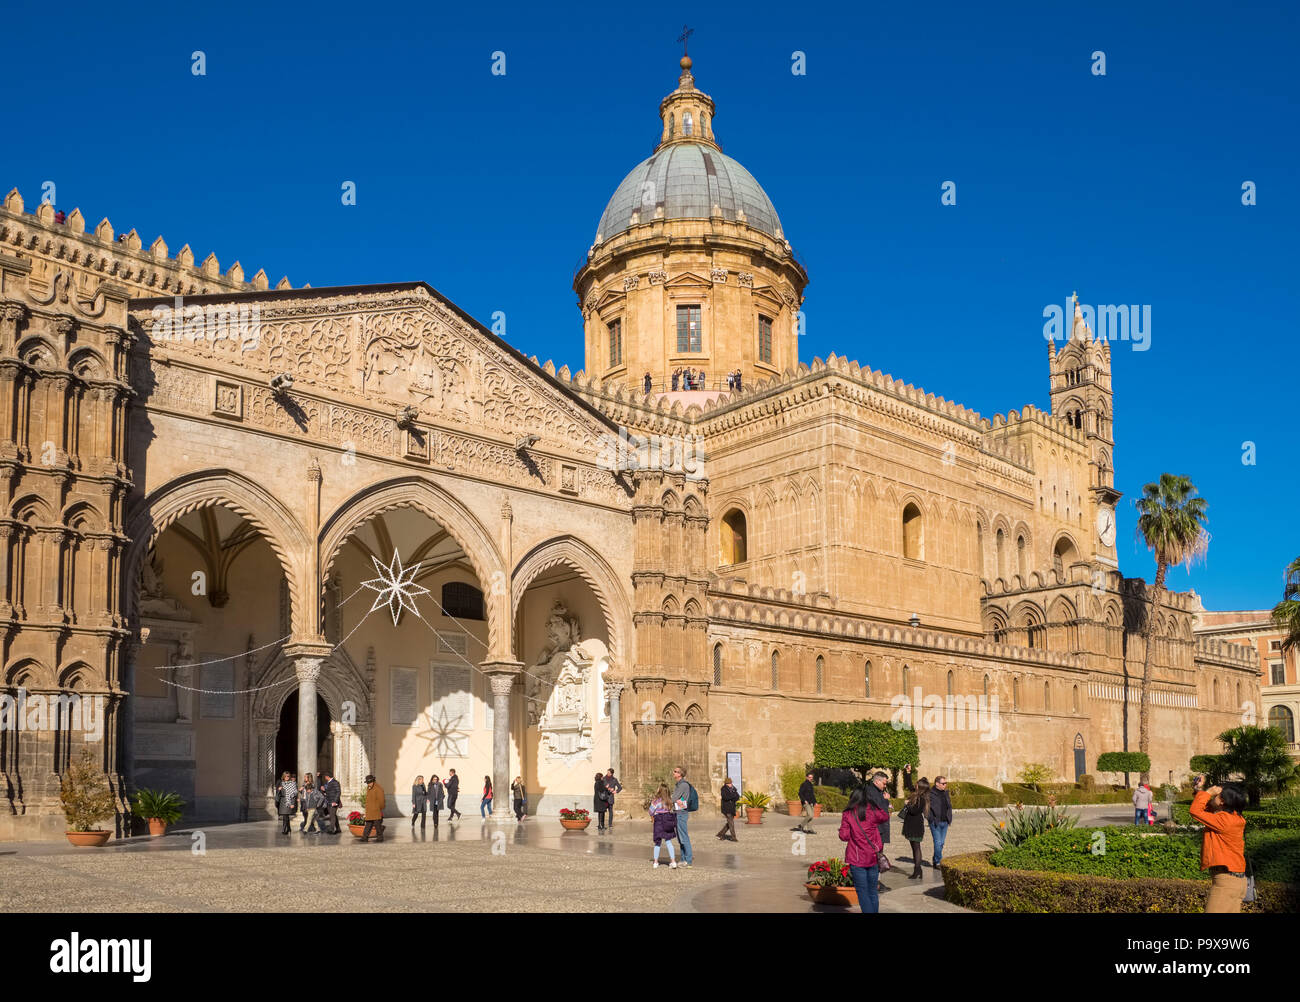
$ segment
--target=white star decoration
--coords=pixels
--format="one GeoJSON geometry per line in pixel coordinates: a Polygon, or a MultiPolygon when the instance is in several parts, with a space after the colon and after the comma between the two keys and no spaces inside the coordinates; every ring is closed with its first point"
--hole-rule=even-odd
{"type": "Polygon", "coordinates": [[[399,555],[395,549],[388,567],[384,567],[377,558],[371,557],[380,577],[362,583],[363,587],[376,591],[377,596],[369,612],[373,612],[385,604],[389,606],[395,627],[402,608],[407,609],[418,617],[419,613],[414,601],[416,596],[429,594],[429,590],[414,583],[414,577],[422,564],[418,563],[412,567],[403,569],[399,555]]]}

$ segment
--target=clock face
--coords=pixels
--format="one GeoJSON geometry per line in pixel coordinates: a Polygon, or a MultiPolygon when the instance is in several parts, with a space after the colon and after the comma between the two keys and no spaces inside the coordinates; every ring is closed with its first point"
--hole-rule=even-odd
{"type": "Polygon", "coordinates": [[[1115,538],[1116,528],[1113,510],[1106,506],[1099,508],[1096,523],[1096,527],[1099,539],[1107,547],[1112,545],[1115,538]]]}

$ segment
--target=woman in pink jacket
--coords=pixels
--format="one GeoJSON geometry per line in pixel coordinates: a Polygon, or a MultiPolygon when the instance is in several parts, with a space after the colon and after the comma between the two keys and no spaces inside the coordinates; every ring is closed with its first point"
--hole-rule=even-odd
{"type": "Polygon", "coordinates": [[[850,877],[857,892],[862,913],[878,913],[879,855],[883,848],[878,826],[889,822],[889,814],[870,803],[863,788],[857,788],[851,794],[847,809],[843,812],[839,833],[840,840],[847,843],[845,858],[850,870],[850,877]]]}

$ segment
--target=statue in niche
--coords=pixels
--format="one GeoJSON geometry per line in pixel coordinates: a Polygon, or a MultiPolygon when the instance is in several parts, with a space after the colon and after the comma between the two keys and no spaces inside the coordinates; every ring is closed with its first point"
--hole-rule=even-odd
{"type": "Polygon", "coordinates": [[[145,560],[142,564],[137,582],[139,599],[139,609],[141,617],[149,617],[173,619],[190,619],[189,615],[179,601],[169,596],[163,587],[163,561],[157,552],[156,547],[151,547],[145,560]]]}
{"type": "Polygon", "coordinates": [[[592,720],[588,705],[588,691],[592,675],[593,661],[583,649],[580,620],[570,614],[562,601],[556,600],[547,621],[547,639],[540,652],[529,680],[528,703],[528,723],[541,731],[541,747],[549,759],[563,761],[568,764],[591,757],[592,739],[592,720]]]}

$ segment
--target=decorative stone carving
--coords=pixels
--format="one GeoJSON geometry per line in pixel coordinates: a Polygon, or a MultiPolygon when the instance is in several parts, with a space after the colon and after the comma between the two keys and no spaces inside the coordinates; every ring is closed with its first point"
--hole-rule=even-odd
{"type": "Polygon", "coordinates": [[[728,269],[720,268],[713,268],[710,273],[711,279],[715,284],[726,284],[728,275],[728,269]]]}
{"type": "Polygon", "coordinates": [[[752,273],[740,272],[738,275],[738,282],[741,287],[753,289],[754,277],[752,273]]]}
{"type": "Polygon", "coordinates": [[[639,283],[639,276],[632,275],[624,278],[624,290],[625,292],[633,290],[637,288],[639,283]]]}
{"type": "Polygon", "coordinates": [[[667,281],[667,275],[666,271],[659,270],[661,271],[651,271],[648,276],[651,286],[663,284],[667,281]]]}

